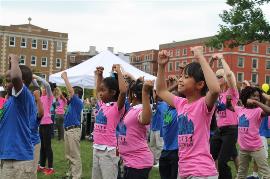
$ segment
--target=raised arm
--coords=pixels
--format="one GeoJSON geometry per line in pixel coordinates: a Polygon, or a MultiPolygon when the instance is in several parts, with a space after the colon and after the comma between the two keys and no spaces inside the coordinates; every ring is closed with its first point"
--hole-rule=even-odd
{"type": "Polygon", "coordinates": [[[207,61],[203,55],[203,47],[201,46],[191,47],[191,51],[193,51],[195,57],[199,59],[198,60],[200,64],[205,78],[206,84],[209,90],[206,95],[206,103],[208,107],[209,111],[210,110],[213,108],[216,101],[219,95],[220,89],[220,87],[217,79],[215,74],[209,65],[207,61]]]}
{"type": "Polygon", "coordinates": [[[143,109],[139,119],[139,122],[144,125],[149,125],[152,117],[152,109],[150,103],[150,93],[153,89],[153,85],[154,83],[153,81],[145,80],[144,83],[142,91],[142,101],[143,109]]]}
{"type": "Polygon", "coordinates": [[[63,72],[61,75],[61,77],[64,81],[67,89],[70,95],[70,98],[72,98],[74,94],[74,90],[71,85],[69,81],[67,76],[67,72],[63,72]]]}
{"type": "Polygon", "coordinates": [[[213,57],[215,59],[220,60],[220,61],[222,64],[226,78],[227,82],[229,88],[233,88],[237,89],[236,81],[234,73],[232,72],[229,66],[225,60],[223,56],[223,54],[219,53],[218,54],[214,54],[213,57]]]}
{"type": "Polygon", "coordinates": [[[95,73],[96,87],[96,95],[98,98],[98,95],[101,89],[100,90],[100,86],[102,82],[103,78],[103,74],[104,68],[100,66],[98,68],[97,66],[95,73]]]}
{"type": "Polygon", "coordinates": [[[33,76],[32,83],[34,87],[39,87],[39,83],[38,85],[36,78],[35,80],[33,76]]]}
{"type": "Polygon", "coordinates": [[[256,100],[250,99],[248,99],[247,102],[249,104],[254,105],[261,108],[263,111],[261,115],[263,116],[261,117],[268,116],[270,115],[270,107],[256,100]]]}
{"type": "Polygon", "coordinates": [[[10,69],[9,73],[10,79],[12,83],[16,93],[17,93],[22,89],[23,85],[22,77],[22,73],[19,67],[19,60],[17,55],[11,54],[9,56],[10,69]]]}
{"type": "Polygon", "coordinates": [[[34,74],[33,73],[33,77],[37,80],[40,81],[45,88],[48,98],[49,97],[53,96],[50,85],[46,80],[34,74]]]}
{"type": "Polygon", "coordinates": [[[168,62],[169,61],[169,57],[166,50],[163,50],[159,52],[158,67],[157,77],[156,86],[156,91],[158,96],[170,105],[170,106],[175,107],[173,103],[173,101],[174,95],[168,91],[165,78],[165,66],[168,62]]]}
{"type": "Polygon", "coordinates": [[[113,67],[117,73],[118,75],[118,79],[119,91],[120,91],[117,102],[118,108],[120,111],[124,106],[126,97],[126,93],[127,89],[124,78],[122,73],[121,68],[119,64],[115,65],[113,65],[113,67]]]}
{"type": "Polygon", "coordinates": [[[44,111],[42,103],[40,99],[40,91],[39,90],[35,90],[33,93],[35,98],[36,106],[37,104],[38,113],[38,117],[41,118],[43,117],[44,113],[44,111]]]}

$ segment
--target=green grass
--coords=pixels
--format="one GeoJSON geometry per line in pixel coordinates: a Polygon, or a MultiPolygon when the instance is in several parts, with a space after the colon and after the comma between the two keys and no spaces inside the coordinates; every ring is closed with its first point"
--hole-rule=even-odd
{"type": "MultiPolygon", "coordinates": [[[[67,163],[64,157],[64,142],[62,141],[52,140],[52,143],[54,155],[54,168],[56,172],[54,175],[50,176],[45,176],[44,174],[40,173],[38,175],[38,179],[62,179],[64,175],[65,177],[65,173],[67,170],[67,163]]],[[[83,170],[83,175],[81,176],[85,179],[90,179],[91,177],[92,163],[92,145],[93,144],[88,141],[85,140],[81,142],[81,154],[83,170]]],[[[160,179],[158,169],[154,168],[151,171],[149,179],[160,179]]],[[[232,162],[230,162],[230,164],[234,177],[236,172],[234,166],[232,162]]],[[[270,158],[269,161],[270,163],[270,158]]],[[[251,168],[250,171],[251,173],[251,168]]]]}

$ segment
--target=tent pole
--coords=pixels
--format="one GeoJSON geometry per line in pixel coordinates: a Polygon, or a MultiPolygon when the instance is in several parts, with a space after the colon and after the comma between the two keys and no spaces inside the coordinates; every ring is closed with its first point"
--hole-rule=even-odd
{"type": "Polygon", "coordinates": [[[82,138],[83,130],[83,126],[82,122],[83,124],[84,114],[83,116],[84,110],[84,87],[82,87],[83,89],[82,101],[83,103],[83,108],[81,112],[81,136],[82,138]]]}

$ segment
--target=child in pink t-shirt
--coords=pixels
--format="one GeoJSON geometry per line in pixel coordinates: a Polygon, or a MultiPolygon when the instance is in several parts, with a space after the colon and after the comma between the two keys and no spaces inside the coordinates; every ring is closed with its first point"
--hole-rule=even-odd
{"type": "Polygon", "coordinates": [[[130,84],[128,98],[132,105],[128,112],[118,126],[118,139],[119,151],[120,155],[123,160],[124,164],[124,178],[127,179],[138,178],[143,179],[147,179],[154,162],[153,155],[148,146],[147,141],[147,127],[150,123],[152,112],[150,104],[150,92],[153,86],[153,82],[149,81],[142,82],[139,78],[137,81],[130,84]]]}
{"type": "Polygon", "coordinates": [[[209,142],[210,132],[210,123],[215,107],[215,103],[218,97],[220,89],[217,78],[203,55],[203,46],[198,46],[190,49],[195,54],[195,58],[198,58],[198,62],[192,62],[185,67],[178,83],[178,91],[186,96],[186,98],[177,97],[168,91],[166,87],[165,74],[165,66],[169,60],[168,52],[163,50],[159,52],[157,84],[157,95],[171,106],[176,108],[178,115],[178,134],[179,156],[179,175],[181,179],[196,177],[210,178],[217,179],[218,176],[214,161],[210,153],[210,146],[209,142]]]}
{"type": "Polygon", "coordinates": [[[117,144],[116,135],[116,127],[122,116],[124,111],[124,104],[126,96],[126,87],[124,79],[121,72],[120,65],[114,65],[112,70],[118,72],[114,73],[114,77],[108,77],[103,80],[103,67],[98,67],[95,73],[96,77],[96,85],[97,94],[99,94],[100,99],[99,108],[96,114],[93,136],[94,140],[93,151],[93,157],[92,178],[116,179],[118,174],[118,164],[119,158],[116,154],[116,148],[117,144]]]}
{"type": "Polygon", "coordinates": [[[263,145],[262,141],[259,134],[259,130],[263,116],[270,114],[270,107],[262,103],[263,99],[262,95],[262,91],[258,88],[254,87],[249,87],[249,86],[242,90],[240,97],[241,101],[244,106],[243,107],[235,106],[235,110],[238,116],[238,142],[240,147],[239,152],[239,157],[240,163],[239,161],[238,178],[241,179],[245,179],[247,176],[250,162],[253,157],[258,167],[259,174],[262,175],[262,178],[270,178],[270,170],[263,145]]]}

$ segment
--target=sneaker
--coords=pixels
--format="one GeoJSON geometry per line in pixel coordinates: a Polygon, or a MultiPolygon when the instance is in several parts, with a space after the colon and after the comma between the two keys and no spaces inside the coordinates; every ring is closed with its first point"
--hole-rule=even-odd
{"type": "Polygon", "coordinates": [[[40,165],[38,165],[37,172],[43,172],[47,169],[44,167],[40,167],[40,165]]]}
{"type": "Polygon", "coordinates": [[[45,175],[51,175],[55,173],[55,170],[50,168],[48,170],[47,168],[44,172],[45,175]]]}
{"type": "Polygon", "coordinates": [[[159,163],[156,163],[153,167],[155,168],[159,168],[159,163]]]}

